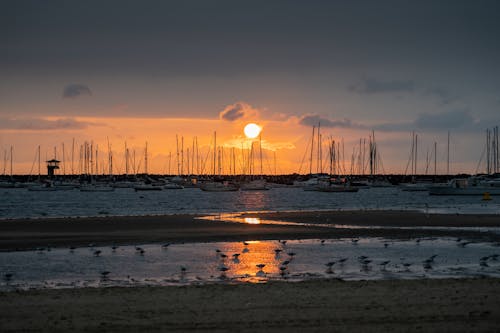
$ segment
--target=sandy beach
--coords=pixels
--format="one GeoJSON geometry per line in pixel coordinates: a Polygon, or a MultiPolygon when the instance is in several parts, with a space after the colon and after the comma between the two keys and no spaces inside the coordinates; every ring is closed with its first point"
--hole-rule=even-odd
{"type": "Polygon", "coordinates": [[[124,332],[167,332],[205,331],[224,332],[333,332],[358,332],[419,331],[488,332],[497,331],[500,326],[500,279],[464,279],[460,280],[402,280],[343,282],[336,280],[311,281],[296,283],[276,282],[254,285],[216,285],[151,288],[116,288],[49,290],[4,293],[0,294],[0,328],[1,332],[44,331],[101,332],[105,331],[124,332]]]}
{"type": "Polygon", "coordinates": [[[296,222],[308,224],[307,226],[233,223],[214,220],[199,220],[196,215],[141,216],[118,217],[55,218],[0,220],[0,250],[22,250],[48,246],[52,247],[87,246],[91,243],[98,245],[170,242],[178,243],[189,242],[230,241],[277,239],[337,238],[352,237],[383,237],[404,239],[422,237],[440,237],[445,236],[466,238],[474,240],[500,241],[500,235],[472,229],[483,227],[500,227],[500,219],[498,215],[431,215],[419,212],[405,211],[322,211],[320,212],[280,212],[242,213],[241,217],[253,217],[265,220],[296,222]],[[397,227],[466,227],[473,228],[468,230],[434,229],[398,229],[397,227]],[[367,226],[375,226],[378,228],[364,228],[367,226]],[[331,228],[336,224],[340,228],[331,228]]]}
{"type": "MultiPolygon", "coordinates": [[[[181,331],[253,332],[257,330],[269,332],[285,330],[289,332],[352,331],[496,331],[500,325],[500,300],[497,296],[500,292],[500,279],[488,278],[471,279],[433,279],[368,281],[312,280],[301,282],[271,282],[264,284],[214,284],[167,287],[122,287],[33,290],[4,292],[0,293],[0,332],[45,331],[101,332],[106,331],[181,331]]],[[[417,212],[375,211],[333,212],[292,212],[246,213],[240,216],[269,220],[344,226],[340,228],[317,226],[250,224],[203,220],[191,215],[177,215],[165,216],[6,220],[0,221],[0,249],[5,250],[20,250],[46,246],[57,247],[120,244],[167,242],[198,242],[277,239],[364,237],[410,238],[436,236],[460,237],[475,240],[500,241],[497,234],[474,229],[478,227],[500,227],[499,216],[477,215],[430,215],[417,212]],[[469,230],[437,229],[399,229],[393,227],[473,227],[469,230]],[[357,227],[378,225],[377,229],[357,227]]]]}

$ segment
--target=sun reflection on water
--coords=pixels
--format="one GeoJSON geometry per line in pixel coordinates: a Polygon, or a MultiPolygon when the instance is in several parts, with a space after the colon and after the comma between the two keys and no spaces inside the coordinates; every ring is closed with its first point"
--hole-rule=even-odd
{"type": "Polygon", "coordinates": [[[245,217],[244,220],[245,223],[250,224],[260,224],[261,222],[260,223],[260,218],[256,217],[245,217]]]}
{"type": "Polygon", "coordinates": [[[248,241],[241,243],[241,247],[233,243],[219,249],[226,254],[226,258],[221,259],[222,263],[228,268],[227,277],[232,278],[236,277],[244,280],[248,282],[261,282],[268,279],[265,276],[279,274],[280,257],[275,255],[275,249],[280,248],[280,244],[276,242],[248,241]],[[260,269],[258,265],[265,265],[260,269]]]}

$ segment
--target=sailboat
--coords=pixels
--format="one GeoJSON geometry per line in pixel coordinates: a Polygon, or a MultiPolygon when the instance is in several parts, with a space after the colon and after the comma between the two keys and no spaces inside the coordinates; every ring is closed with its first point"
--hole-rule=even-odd
{"type": "MultiPolygon", "coordinates": [[[[258,178],[260,179],[251,179],[242,183],[240,187],[241,190],[246,191],[258,191],[267,190],[271,189],[267,186],[267,182],[264,178],[258,178]]],[[[261,177],[262,177],[263,172],[262,161],[262,149],[261,136],[259,136],[260,161],[260,171],[261,177]]],[[[252,160],[248,162],[253,164],[253,141],[252,144],[251,151],[250,155],[252,159],[252,160]]]]}
{"type": "Polygon", "coordinates": [[[201,182],[198,187],[203,191],[212,192],[219,192],[238,191],[240,187],[231,182],[227,181],[223,181],[221,182],[215,181],[216,176],[217,156],[216,133],[214,131],[214,140],[213,163],[213,178],[211,181],[201,182]]]}

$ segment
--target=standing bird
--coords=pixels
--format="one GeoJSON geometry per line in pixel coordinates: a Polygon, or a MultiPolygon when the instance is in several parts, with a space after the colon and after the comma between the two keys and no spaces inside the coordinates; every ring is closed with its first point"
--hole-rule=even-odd
{"type": "Polygon", "coordinates": [[[327,268],[326,273],[329,274],[333,274],[333,269],[332,271],[333,264],[334,266],[336,262],[332,261],[327,263],[324,265],[328,267],[327,268]]]}
{"type": "Polygon", "coordinates": [[[265,277],[265,271],[264,273],[263,268],[267,265],[263,264],[258,264],[255,266],[259,268],[259,269],[256,274],[257,277],[265,277]]]}
{"type": "Polygon", "coordinates": [[[384,261],[380,263],[380,267],[381,266],[383,271],[387,270],[386,269],[386,267],[390,262],[390,260],[386,260],[388,261],[384,261]]]}
{"type": "Polygon", "coordinates": [[[93,254],[93,255],[97,257],[100,256],[100,255],[102,251],[100,250],[95,250],[93,254]]]}

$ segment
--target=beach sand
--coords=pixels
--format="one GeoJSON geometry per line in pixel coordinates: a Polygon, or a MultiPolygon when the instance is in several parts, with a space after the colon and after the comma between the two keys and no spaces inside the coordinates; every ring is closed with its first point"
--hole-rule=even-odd
{"type": "Polygon", "coordinates": [[[104,288],[88,289],[46,290],[0,293],[0,328],[1,332],[42,331],[101,332],[105,331],[124,332],[174,332],[199,331],[232,332],[383,332],[391,331],[460,332],[482,331],[487,332],[499,331],[500,326],[500,279],[422,280],[400,280],[344,282],[336,280],[309,281],[297,283],[273,282],[265,284],[218,285],[171,287],[104,288]]]}
{"type": "MultiPolygon", "coordinates": [[[[264,284],[220,284],[162,287],[56,289],[0,292],[0,332],[45,331],[100,332],[107,331],[124,332],[151,331],[279,332],[319,332],[454,331],[499,331],[500,324],[500,279],[485,278],[481,279],[437,279],[366,281],[314,280],[302,282],[272,282],[264,284]]],[[[271,220],[346,225],[350,228],[230,223],[197,219],[192,215],[50,219],[0,220],[0,246],[2,250],[25,249],[42,246],[87,246],[90,242],[97,245],[163,242],[198,242],[273,239],[364,237],[408,238],[438,236],[460,237],[475,240],[499,241],[498,234],[476,230],[459,231],[453,230],[391,229],[398,226],[481,227],[500,227],[500,218],[496,216],[450,215],[432,215],[416,212],[376,211],[352,212],[309,212],[247,213],[242,216],[271,220]],[[356,226],[380,226],[379,229],[356,228],[356,226]]]]}
{"type": "Polygon", "coordinates": [[[338,238],[361,237],[380,237],[405,239],[423,237],[441,237],[445,236],[466,238],[471,240],[500,241],[500,235],[477,230],[411,229],[399,229],[393,227],[500,227],[500,215],[431,215],[418,212],[400,211],[322,211],[320,212],[293,212],[243,213],[242,217],[257,217],[263,220],[275,220],[319,224],[314,226],[251,224],[201,220],[192,215],[67,218],[55,218],[0,220],[0,250],[22,250],[48,246],[53,247],[86,246],[91,243],[98,245],[170,242],[178,243],[189,242],[230,241],[277,239],[338,238]],[[367,226],[379,226],[377,228],[358,228],[367,226]],[[344,227],[338,228],[324,227],[338,225],[344,227]]]}

